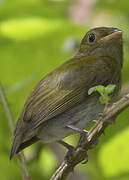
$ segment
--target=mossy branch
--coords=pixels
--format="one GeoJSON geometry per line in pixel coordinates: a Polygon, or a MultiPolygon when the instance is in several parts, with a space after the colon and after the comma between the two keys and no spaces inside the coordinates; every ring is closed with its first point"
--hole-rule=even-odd
{"type": "MultiPolygon", "coordinates": [[[[5,113],[6,116],[8,120],[9,125],[11,132],[12,133],[13,133],[14,125],[13,117],[9,107],[8,102],[5,95],[4,90],[0,82],[0,96],[1,102],[3,106],[5,113]]],[[[29,180],[31,179],[27,168],[26,166],[24,154],[23,153],[19,153],[17,156],[17,158],[20,168],[23,179],[24,180],[29,180]]]]}
{"type": "Polygon", "coordinates": [[[99,118],[95,125],[91,129],[88,133],[86,138],[84,140],[79,148],[75,148],[71,154],[69,155],[68,159],[63,161],[63,162],[53,175],[50,180],[65,180],[69,174],[70,173],[72,172],[76,165],[85,160],[85,155],[84,148],[86,152],[91,149],[91,147],[97,140],[99,136],[103,133],[105,129],[108,125],[113,123],[116,117],[124,110],[128,107],[129,107],[129,94],[128,94],[124,96],[119,100],[113,104],[111,105],[106,106],[103,113],[99,118]]]}

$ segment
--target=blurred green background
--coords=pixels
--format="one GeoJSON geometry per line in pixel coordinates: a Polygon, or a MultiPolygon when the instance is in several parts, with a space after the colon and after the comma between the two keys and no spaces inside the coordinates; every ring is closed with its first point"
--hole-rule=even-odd
{"type": "MultiPolygon", "coordinates": [[[[88,30],[89,28],[99,26],[111,26],[121,28],[124,32],[124,56],[123,79],[123,90],[129,92],[129,69],[129,1],[127,0],[56,0],[0,0],[0,80],[4,87],[15,122],[31,90],[40,79],[60,64],[74,55],[82,38],[88,30]]],[[[129,180],[129,112],[129,107],[118,117],[116,123],[106,129],[105,136],[103,134],[99,139],[99,144],[95,149],[88,151],[89,159],[88,164],[81,164],[77,166],[74,172],[68,179],[73,180],[129,180]]],[[[62,161],[65,154],[66,150],[56,143],[44,146],[40,142],[26,149],[25,152],[27,163],[32,179],[33,180],[37,179],[48,180],[62,161]]],[[[9,156],[11,145],[11,134],[5,114],[1,102],[0,105],[0,180],[18,180],[22,179],[16,157],[10,163],[9,156]]],[[[75,145],[78,139],[78,134],[67,138],[66,141],[75,145]]]]}

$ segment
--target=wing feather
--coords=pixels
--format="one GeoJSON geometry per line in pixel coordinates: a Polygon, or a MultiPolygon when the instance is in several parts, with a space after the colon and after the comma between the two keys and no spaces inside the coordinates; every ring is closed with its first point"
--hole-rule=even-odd
{"type": "Polygon", "coordinates": [[[31,94],[27,102],[24,107],[16,126],[15,136],[19,130],[18,123],[24,130],[24,136],[26,136],[32,132],[32,131],[38,127],[44,122],[62,113],[71,108],[77,104],[81,103],[88,95],[87,93],[89,88],[99,84],[105,85],[113,82],[115,78],[115,72],[114,67],[117,68],[113,64],[113,59],[111,64],[111,58],[102,57],[102,58],[93,57],[92,60],[87,57],[79,60],[71,60],[61,66],[41,80],[31,94]]]}

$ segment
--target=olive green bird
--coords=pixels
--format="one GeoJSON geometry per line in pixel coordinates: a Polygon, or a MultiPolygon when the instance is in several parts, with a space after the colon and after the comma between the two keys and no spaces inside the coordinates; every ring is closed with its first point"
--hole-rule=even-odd
{"type": "Polygon", "coordinates": [[[112,97],[117,96],[121,87],[121,72],[123,61],[122,35],[122,31],[116,28],[100,27],[99,28],[95,28],[88,31],[82,40],[80,46],[80,48],[75,56],[58,67],[42,79],[33,90],[25,104],[17,122],[16,125],[13,138],[13,143],[11,152],[10,159],[17,153],[24,149],[26,147],[40,140],[44,143],[42,144],[50,143],[56,141],[67,146],[65,142],[61,140],[67,136],[77,132],[83,133],[85,128],[95,120],[104,109],[104,105],[99,103],[99,93],[93,93],[92,95],[88,95],[88,91],[91,87],[95,86],[100,85],[106,86],[110,84],[115,84],[117,89],[112,93],[112,97]]]}

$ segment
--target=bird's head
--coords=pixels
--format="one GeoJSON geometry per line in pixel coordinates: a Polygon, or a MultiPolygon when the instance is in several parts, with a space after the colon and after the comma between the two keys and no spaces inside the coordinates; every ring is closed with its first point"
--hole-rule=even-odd
{"type": "Polygon", "coordinates": [[[123,55],[122,38],[122,31],[116,28],[108,27],[100,27],[92,29],[91,30],[87,32],[83,39],[82,39],[79,51],[77,55],[80,56],[104,56],[112,58],[122,67],[123,61],[123,55]]]}

